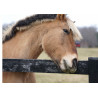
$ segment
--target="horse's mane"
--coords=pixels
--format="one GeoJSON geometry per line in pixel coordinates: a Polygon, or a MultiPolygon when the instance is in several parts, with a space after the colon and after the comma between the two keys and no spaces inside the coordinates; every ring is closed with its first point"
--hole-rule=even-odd
{"type": "Polygon", "coordinates": [[[32,16],[31,16],[19,21],[14,25],[13,26],[8,28],[3,34],[3,42],[4,42],[10,39],[15,36],[18,31],[22,31],[27,29],[33,25],[48,21],[52,21],[56,18],[57,14],[37,14],[32,16]]]}
{"type": "MultiPolygon", "coordinates": [[[[26,30],[36,24],[43,23],[43,22],[52,21],[56,18],[57,14],[37,14],[32,16],[31,16],[19,21],[15,24],[14,25],[9,27],[3,34],[3,43],[8,40],[9,40],[13,37],[15,36],[18,31],[22,31],[26,30]]],[[[80,33],[76,27],[75,26],[73,22],[68,18],[67,17],[67,22],[69,26],[72,30],[74,35],[74,39],[77,39],[75,40],[82,38],[80,33]]]]}

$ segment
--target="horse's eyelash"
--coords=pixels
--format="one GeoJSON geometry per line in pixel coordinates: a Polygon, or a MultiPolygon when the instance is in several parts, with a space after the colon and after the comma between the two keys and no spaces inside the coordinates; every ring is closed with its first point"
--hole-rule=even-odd
{"type": "Polygon", "coordinates": [[[68,34],[70,33],[67,29],[63,29],[64,32],[68,34]]]}

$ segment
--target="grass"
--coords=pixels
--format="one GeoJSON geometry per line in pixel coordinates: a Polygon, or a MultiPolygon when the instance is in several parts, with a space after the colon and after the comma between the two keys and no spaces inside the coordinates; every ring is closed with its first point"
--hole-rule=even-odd
{"type": "Polygon", "coordinates": [[[75,75],[71,74],[73,75],[67,74],[69,75],[65,74],[61,75],[63,74],[56,74],[52,73],[54,74],[50,73],[52,74],[44,73],[46,74],[42,73],[36,73],[36,78],[37,76],[36,82],[39,83],[88,83],[88,76],[86,75],[75,75]]]}
{"type": "Polygon", "coordinates": [[[98,57],[98,48],[78,48],[78,52],[79,60],[88,60],[88,57],[98,57]]]}
{"type": "MultiPolygon", "coordinates": [[[[36,82],[39,83],[88,83],[88,75],[77,75],[63,74],[54,74],[50,73],[52,74],[44,73],[35,73],[36,77],[36,82]]],[[[78,56],[79,60],[88,60],[88,57],[98,57],[98,48],[78,48],[77,51],[78,49],[78,54],[79,58],[78,56]]],[[[51,59],[43,52],[39,57],[38,59],[51,59]]]]}

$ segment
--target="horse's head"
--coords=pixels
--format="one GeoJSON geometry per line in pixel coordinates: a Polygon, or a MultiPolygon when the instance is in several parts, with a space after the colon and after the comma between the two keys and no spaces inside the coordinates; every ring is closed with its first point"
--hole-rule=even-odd
{"type": "Polygon", "coordinates": [[[78,57],[76,48],[75,41],[73,40],[82,38],[80,33],[76,27],[75,26],[73,22],[63,14],[59,14],[58,16],[57,14],[57,18],[53,23],[53,27],[51,23],[52,28],[49,30],[48,31],[47,35],[46,33],[45,35],[42,42],[43,42],[42,45],[44,50],[53,60],[56,64],[58,64],[62,71],[69,73],[74,73],[77,69],[77,61],[78,57]]]}

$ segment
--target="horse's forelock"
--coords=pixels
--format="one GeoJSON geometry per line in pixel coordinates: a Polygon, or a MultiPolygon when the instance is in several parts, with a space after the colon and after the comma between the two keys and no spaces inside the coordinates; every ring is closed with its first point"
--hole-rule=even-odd
{"type": "Polygon", "coordinates": [[[67,22],[69,27],[72,31],[73,32],[73,36],[74,40],[79,40],[83,39],[81,33],[80,32],[75,25],[73,21],[72,21],[68,18],[67,17],[67,22]]]}

